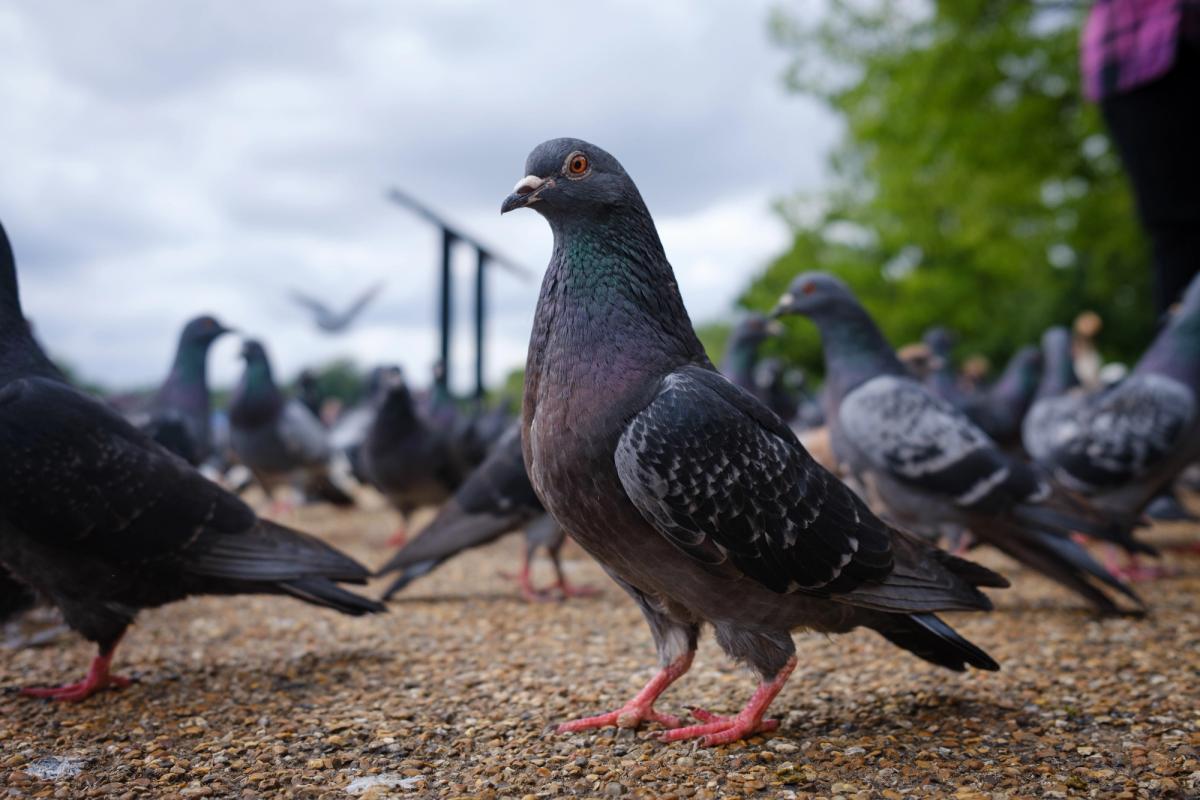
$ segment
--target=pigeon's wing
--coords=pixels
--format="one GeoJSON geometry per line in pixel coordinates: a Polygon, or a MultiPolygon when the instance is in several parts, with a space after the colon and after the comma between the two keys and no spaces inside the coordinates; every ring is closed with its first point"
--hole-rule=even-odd
{"type": "Polygon", "coordinates": [[[333,314],[329,307],[317,299],[309,295],[298,290],[291,290],[289,295],[293,302],[310,311],[319,319],[325,318],[333,314]]]}
{"type": "Polygon", "coordinates": [[[128,423],[111,409],[64,385],[40,378],[14,381],[0,390],[0,450],[9,455],[0,460],[0,489],[5,520],[45,544],[127,560],[158,557],[186,547],[205,530],[238,532],[254,526],[256,517],[246,505],[207,480],[128,423]]]}
{"type": "Polygon", "coordinates": [[[882,582],[894,569],[890,530],[848,489],[809,456],[784,424],[751,396],[716,373],[697,367],[685,367],[665,377],[655,398],[628,423],[618,443],[614,459],[624,490],[646,520],[683,552],[712,566],[730,563],[744,574],[777,592],[800,591],[821,594],[849,592],[865,582],[882,582]]]}
{"type": "Polygon", "coordinates": [[[349,326],[382,289],[384,284],[380,282],[369,287],[359,296],[342,312],[336,316],[336,323],[339,328],[343,328],[349,326]]]}
{"type": "Polygon", "coordinates": [[[328,432],[307,407],[297,400],[289,399],[285,404],[277,425],[278,434],[289,456],[303,465],[327,463],[331,456],[331,449],[328,438],[328,432]]]}
{"type": "Polygon", "coordinates": [[[1112,390],[1096,398],[1071,419],[1061,419],[1049,433],[1048,447],[1056,476],[1068,478],[1067,483],[1093,489],[1121,486],[1137,480],[1168,459],[1177,447],[1183,434],[1193,423],[1196,411],[1194,395],[1186,386],[1168,377],[1152,374],[1132,376],[1112,390]]]}
{"type": "Polygon", "coordinates": [[[1005,455],[988,436],[950,403],[934,396],[925,387],[906,377],[886,375],[873,378],[846,395],[837,412],[840,432],[872,468],[907,486],[948,499],[960,507],[975,510],[1001,509],[1025,499],[1036,497],[1048,490],[1031,469],[1005,455]]]}

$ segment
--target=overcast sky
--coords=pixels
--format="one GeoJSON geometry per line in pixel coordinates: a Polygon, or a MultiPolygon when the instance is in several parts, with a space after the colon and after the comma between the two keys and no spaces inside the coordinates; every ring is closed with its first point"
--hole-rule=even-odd
{"type": "MultiPolygon", "coordinates": [[[[17,254],[25,306],[48,349],[92,378],[113,387],[157,382],[166,371],[180,324],[205,310],[264,340],[281,373],[289,377],[301,366],[348,354],[364,364],[399,362],[423,382],[436,355],[435,270],[439,240],[428,226],[383,200],[388,186],[400,185],[538,273],[535,281],[493,275],[488,360],[491,380],[522,364],[538,285],[552,242],[545,221],[530,211],[499,217],[498,204],[521,176],[525,156],[539,141],[563,135],[588,139],[614,153],[637,182],[654,215],[694,320],[720,317],[752,274],[787,244],[787,232],[769,208],[773,198],[819,187],[837,124],[822,107],[783,92],[780,79],[786,56],[767,41],[768,2],[495,3],[491,2],[104,2],[21,0],[0,5],[0,139],[3,143],[0,213],[17,254]],[[387,286],[353,331],[333,338],[316,333],[286,296],[297,286],[339,305],[377,279],[387,286]]],[[[469,381],[471,252],[457,257],[456,386],[469,381]]],[[[237,377],[236,343],[226,340],[214,350],[210,368],[218,385],[237,377]]],[[[816,0],[795,4],[799,13],[815,13],[816,0]]]]}

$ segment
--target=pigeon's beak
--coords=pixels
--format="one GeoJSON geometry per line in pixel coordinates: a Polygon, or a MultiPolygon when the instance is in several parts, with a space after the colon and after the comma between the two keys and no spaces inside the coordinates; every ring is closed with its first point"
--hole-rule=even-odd
{"type": "Polygon", "coordinates": [[[534,175],[527,175],[516,184],[513,191],[503,202],[501,208],[501,215],[515,209],[525,207],[537,201],[541,192],[554,186],[554,181],[550,179],[544,179],[534,175]]]}
{"type": "Polygon", "coordinates": [[[772,318],[768,323],[766,327],[766,333],[771,337],[779,337],[784,333],[785,329],[782,323],[776,318],[772,318]]]}
{"type": "Polygon", "coordinates": [[[795,299],[794,295],[790,291],[781,296],[773,310],[771,311],[770,316],[774,324],[781,327],[781,324],[778,322],[779,318],[788,314],[792,311],[791,307],[795,299]]]}

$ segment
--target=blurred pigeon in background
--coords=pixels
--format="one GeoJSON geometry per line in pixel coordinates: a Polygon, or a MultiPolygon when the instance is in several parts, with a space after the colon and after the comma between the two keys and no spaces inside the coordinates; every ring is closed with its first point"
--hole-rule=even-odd
{"type": "Polygon", "coordinates": [[[969,396],[963,409],[967,416],[998,444],[1007,448],[1021,445],[1021,425],[1037,391],[1041,370],[1042,358],[1040,349],[1031,345],[1019,349],[1011,358],[999,378],[987,388],[969,396]]]}
{"type": "Polygon", "coordinates": [[[269,497],[274,501],[276,489],[286,484],[301,487],[306,497],[315,497],[340,506],[354,505],[353,498],[331,478],[331,464],[334,454],[323,425],[299,400],[286,397],[275,382],[265,349],[257,340],[246,340],[241,352],[245,367],[242,377],[231,397],[229,408],[232,447],[238,458],[252,473],[269,497]]]}
{"type": "Polygon", "coordinates": [[[769,339],[782,333],[782,328],[777,321],[769,320],[765,315],[755,312],[750,312],[740,319],[731,332],[721,364],[721,372],[736,385],[745,390],[757,395],[759,390],[755,378],[755,369],[759,359],[759,351],[762,344],[769,339]]]}
{"type": "Polygon", "coordinates": [[[1130,549],[1154,552],[1132,539],[1127,523],[1109,525],[1057,492],[1026,465],[1006,455],[959,410],[911,377],[866,311],[841,280],[820,272],[797,275],[776,312],[809,316],[820,332],[827,370],[826,388],[830,392],[832,441],[839,462],[859,480],[865,495],[881,505],[903,526],[936,534],[946,525],[967,527],[977,538],[1055,580],[1089,600],[1100,613],[1117,613],[1121,610],[1100,587],[1112,588],[1142,605],[1134,591],[1106,571],[1069,535],[1076,531],[1115,540],[1130,549]]]}
{"type": "Polygon", "coordinates": [[[534,588],[531,581],[531,560],[537,549],[546,548],[558,578],[553,588],[562,598],[592,595],[595,590],[570,584],[562,570],[560,555],[566,534],[545,511],[530,483],[523,460],[519,424],[513,422],[484,460],[441,509],[435,519],[393,557],[377,574],[401,573],[384,594],[385,601],[414,581],[461,552],[493,542],[502,536],[523,527],[526,539],[524,559],[517,578],[523,597],[530,601],[546,599],[548,592],[534,588]]]}

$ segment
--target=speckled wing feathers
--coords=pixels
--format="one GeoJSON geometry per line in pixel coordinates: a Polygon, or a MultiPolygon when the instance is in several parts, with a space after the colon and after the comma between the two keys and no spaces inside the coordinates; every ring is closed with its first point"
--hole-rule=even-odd
{"type": "Polygon", "coordinates": [[[637,508],[654,527],[687,554],[712,565],[732,562],[739,570],[775,591],[805,591],[825,594],[852,589],[863,581],[881,581],[893,570],[890,533],[854,495],[808,457],[786,426],[749,396],[716,373],[697,367],[686,367],[666,376],[655,399],[630,421],[617,446],[615,461],[622,485],[637,508]]]}

